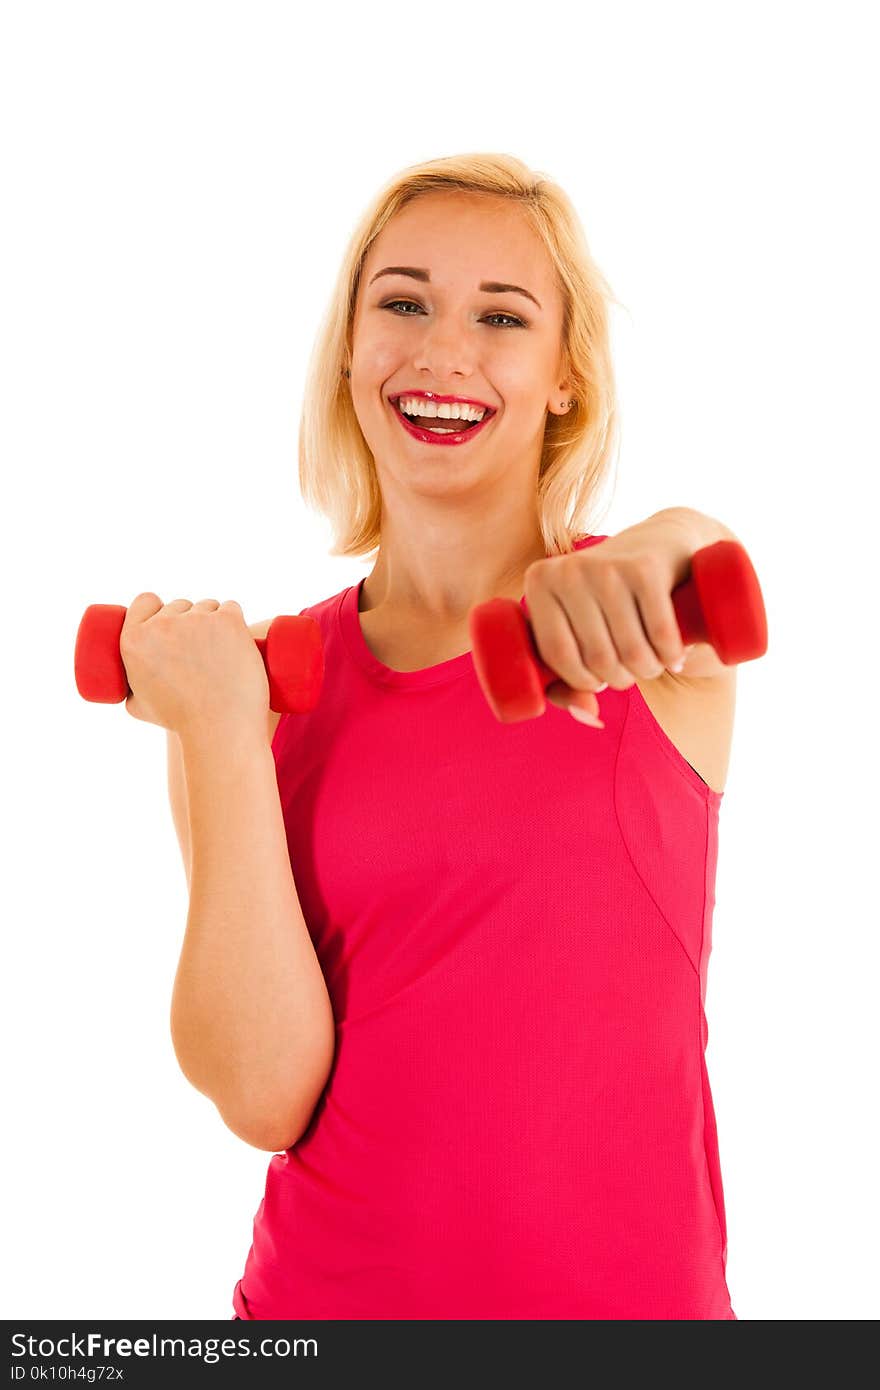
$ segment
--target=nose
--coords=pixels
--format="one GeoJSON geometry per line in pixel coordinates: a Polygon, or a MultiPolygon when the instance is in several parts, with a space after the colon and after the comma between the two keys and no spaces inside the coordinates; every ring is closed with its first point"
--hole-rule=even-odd
{"type": "Polygon", "coordinates": [[[468,343],[466,334],[458,324],[448,319],[436,318],[421,337],[413,359],[414,369],[426,373],[439,384],[454,377],[467,378],[474,374],[473,345],[468,343]]]}

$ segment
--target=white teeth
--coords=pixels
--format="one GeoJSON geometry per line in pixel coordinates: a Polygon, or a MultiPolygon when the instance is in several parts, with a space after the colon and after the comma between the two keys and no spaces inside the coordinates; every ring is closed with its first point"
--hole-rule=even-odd
{"type": "Polygon", "coordinates": [[[486,412],[482,409],[465,404],[440,404],[420,398],[401,397],[398,401],[398,409],[407,414],[431,418],[452,419],[463,419],[471,421],[481,421],[486,412]]]}

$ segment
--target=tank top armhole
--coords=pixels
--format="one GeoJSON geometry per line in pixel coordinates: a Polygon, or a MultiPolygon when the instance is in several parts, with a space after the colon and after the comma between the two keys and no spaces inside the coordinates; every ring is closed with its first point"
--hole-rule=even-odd
{"type": "Polygon", "coordinates": [[[720,804],[724,794],[712,788],[683,756],[656,718],[638,686],[635,682],[627,691],[629,701],[631,717],[635,717],[642,727],[649,729],[655,741],[668,760],[683,778],[708,801],[716,805],[720,804]]]}
{"type": "Polygon", "coordinates": [[[636,684],[628,688],[614,775],[614,801],[618,824],[631,864],[652,901],[685,954],[703,992],[711,929],[711,907],[714,902],[714,883],[707,876],[714,873],[720,793],[714,793],[678,751],[654,717],[636,684]]]}
{"type": "MultiPolygon", "coordinates": [[[[632,715],[637,718],[642,726],[648,728],[661,750],[683,778],[712,804],[718,806],[725,794],[712,788],[684,757],[663,729],[646,702],[638,685],[634,683],[627,691],[632,715]]],[[[592,534],[579,537],[575,542],[575,549],[580,550],[608,538],[608,534],[592,534]]]]}

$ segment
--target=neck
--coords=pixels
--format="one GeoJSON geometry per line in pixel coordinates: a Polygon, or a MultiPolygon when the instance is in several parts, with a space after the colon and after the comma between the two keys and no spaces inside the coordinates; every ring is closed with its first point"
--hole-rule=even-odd
{"type": "Polygon", "coordinates": [[[448,628],[464,625],[474,604],[496,597],[522,597],[525,573],[531,563],[547,555],[537,520],[526,515],[514,527],[504,527],[486,520],[465,534],[457,527],[399,534],[384,524],[379,554],[361,592],[361,612],[381,608],[387,616],[448,628]]]}

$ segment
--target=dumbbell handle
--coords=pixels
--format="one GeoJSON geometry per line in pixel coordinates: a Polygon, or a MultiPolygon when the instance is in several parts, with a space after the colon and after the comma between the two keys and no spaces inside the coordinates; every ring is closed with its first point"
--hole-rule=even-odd
{"type": "MultiPolygon", "coordinates": [[[[270,708],[277,713],[306,713],[317,704],[323,677],[323,645],[319,624],[307,615],[281,615],[273,620],[265,637],[254,639],[265,666],[269,684],[270,708]]],[[[78,629],[74,659],[76,685],[80,695],[89,702],[118,703],[127,699],[131,692],[120,650],[120,637],[127,609],[119,605],[94,604],[85,610],[78,629]]]]}

